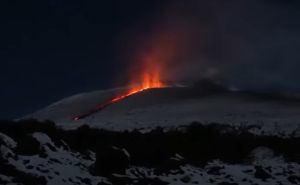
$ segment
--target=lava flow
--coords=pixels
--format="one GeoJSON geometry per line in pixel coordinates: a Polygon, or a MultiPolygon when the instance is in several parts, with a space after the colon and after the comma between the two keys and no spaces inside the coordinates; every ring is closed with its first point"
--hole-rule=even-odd
{"type": "Polygon", "coordinates": [[[153,34],[155,35],[148,38],[152,38],[146,42],[147,44],[139,49],[133,56],[132,61],[136,61],[129,66],[129,72],[128,70],[129,78],[129,90],[122,94],[112,98],[105,102],[100,104],[95,108],[83,114],[75,116],[72,120],[80,120],[90,116],[93,114],[98,112],[111,105],[129,97],[133,95],[152,88],[162,88],[167,86],[162,82],[161,74],[165,74],[165,66],[169,64],[180,53],[179,50],[181,45],[179,41],[183,38],[173,30],[171,32],[159,31],[158,34],[153,34]]]}
{"type": "Polygon", "coordinates": [[[161,88],[166,86],[160,81],[159,73],[155,72],[153,73],[156,75],[152,75],[148,73],[146,73],[142,75],[142,83],[139,85],[135,85],[131,88],[125,93],[115,97],[101,104],[100,104],[95,108],[83,114],[75,116],[73,119],[75,121],[83,119],[90,116],[91,115],[102,110],[108,106],[109,106],[122,100],[128,97],[146,90],[148,89],[155,88],[161,88]]]}

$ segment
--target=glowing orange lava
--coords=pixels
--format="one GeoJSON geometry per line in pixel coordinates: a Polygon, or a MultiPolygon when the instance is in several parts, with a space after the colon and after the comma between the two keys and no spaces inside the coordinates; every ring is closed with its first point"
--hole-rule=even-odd
{"type": "Polygon", "coordinates": [[[137,66],[138,72],[129,72],[130,81],[129,82],[130,88],[128,92],[127,91],[127,96],[152,88],[161,88],[166,86],[162,81],[161,77],[162,71],[162,63],[165,59],[165,55],[162,55],[162,49],[159,50],[159,48],[154,48],[151,52],[147,53],[146,52],[142,52],[138,55],[138,59],[136,59],[137,63],[134,65],[137,66]]]}
{"type": "Polygon", "coordinates": [[[149,73],[147,72],[143,74],[142,75],[142,81],[137,85],[132,85],[132,87],[125,93],[115,97],[101,104],[100,104],[95,108],[87,112],[77,116],[73,117],[73,120],[77,121],[85,118],[97,112],[102,110],[108,106],[117,102],[130,96],[140,92],[144,91],[148,89],[155,88],[161,88],[166,86],[161,82],[160,78],[159,73],[158,71],[153,71],[153,73],[149,73]]]}
{"type": "Polygon", "coordinates": [[[141,80],[143,81],[138,84],[132,85],[132,86],[127,93],[120,95],[112,99],[111,102],[113,103],[121,100],[132,95],[148,89],[155,88],[161,88],[166,86],[161,82],[160,78],[159,73],[154,71],[154,73],[152,74],[148,73],[144,73],[142,76],[141,80]]]}
{"type": "Polygon", "coordinates": [[[138,83],[134,85],[133,84],[128,93],[129,94],[133,94],[147,89],[154,88],[160,88],[165,87],[165,84],[161,82],[159,73],[157,72],[151,73],[145,72],[145,73],[141,75],[141,82],[138,83]]]}

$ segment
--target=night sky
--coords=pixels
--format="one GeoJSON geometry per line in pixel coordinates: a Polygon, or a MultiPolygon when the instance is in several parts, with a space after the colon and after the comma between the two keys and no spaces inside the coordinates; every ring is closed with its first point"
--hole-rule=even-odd
{"type": "Polygon", "coordinates": [[[133,27],[154,14],[164,4],[159,0],[144,1],[136,0],[89,1],[73,0],[31,0],[27,1],[17,0],[0,1],[0,19],[1,23],[0,36],[0,49],[1,63],[0,82],[1,86],[0,97],[1,107],[0,118],[10,118],[29,113],[64,97],[80,92],[113,87],[115,83],[114,77],[122,72],[122,62],[118,56],[121,40],[126,32],[130,32],[133,27]]]}
{"type": "Polygon", "coordinates": [[[190,79],[201,78],[199,74],[216,75],[219,80],[245,88],[260,89],[285,89],[300,90],[300,59],[299,55],[300,43],[300,13],[299,1],[295,0],[228,1],[214,0],[169,1],[157,0],[115,0],[105,1],[67,0],[2,0],[0,4],[0,55],[1,59],[0,68],[0,118],[16,118],[39,109],[62,98],[81,92],[115,87],[122,84],[124,69],[129,63],[131,58],[127,56],[140,46],[135,42],[153,30],[157,31],[161,25],[161,20],[165,12],[171,12],[167,17],[164,32],[175,32],[173,27],[186,27],[192,37],[185,38],[190,42],[189,52],[184,53],[187,57],[181,57],[174,69],[170,69],[170,76],[179,76],[183,79],[190,79]],[[177,22],[189,22],[182,25],[177,22]]]}

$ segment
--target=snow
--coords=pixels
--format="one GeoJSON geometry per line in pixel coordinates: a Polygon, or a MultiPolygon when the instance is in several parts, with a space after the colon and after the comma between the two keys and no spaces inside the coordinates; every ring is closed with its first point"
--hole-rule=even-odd
{"type": "Polygon", "coordinates": [[[293,133],[300,136],[300,102],[297,100],[293,101],[278,99],[267,100],[246,94],[234,92],[206,95],[207,96],[184,96],[191,90],[185,87],[177,87],[175,88],[151,89],[141,93],[136,94],[112,105],[84,119],[76,121],[72,119],[75,115],[85,113],[89,111],[123,91],[125,89],[116,89],[79,94],[62,100],[30,115],[23,118],[34,118],[40,120],[52,120],[56,122],[58,126],[68,129],[75,129],[82,125],[86,124],[92,127],[120,131],[137,129],[144,132],[149,131],[157,127],[172,128],[188,124],[195,121],[206,124],[213,123],[229,124],[238,126],[243,125],[259,125],[263,129],[252,131],[258,134],[275,134],[285,136],[293,133]]]}
{"type": "MultiPolygon", "coordinates": [[[[66,150],[63,149],[63,147],[57,147],[47,135],[42,133],[35,133],[31,136],[34,138],[40,143],[42,148],[44,148],[48,157],[42,157],[38,155],[26,156],[18,155],[18,157],[6,157],[8,153],[15,155],[11,149],[4,146],[0,146],[2,155],[8,162],[10,164],[16,167],[16,169],[22,171],[26,173],[33,174],[39,176],[45,176],[47,179],[47,185],[65,185],[82,184],[81,180],[86,178],[91,180],[91,185],[96,185],[100,182],[106,182],[105,178],[94,176],[89,173],[89,168],[95,161],[95,157],[93,153],[91,156],[91,160],[84,158],[79,153],[66,150]],[[45,145],[49,144],[56,148],[54,152],[45,145]]],[[[0,176],[2,180],[10,181],[11,177],[0,176]]],[[[6,136],[8,141],[13,141],[13,139],[6,136]]]]}
{"type": "MultiPolygon", "coordinates": [[[[124,175],[118,174],[111,174],[117,178],[126,178],[138,182],[144,179],[151,180],[159,180],[174,185],[194,184],[209,185],[224,183],[233,183],[247,185],[251,185],[255,184],[266,185],[281,184],[290,185],[294,184],[288,178],[294,175],[299,175],[300,168],[300,164],[295,162],[288,162],[282,157],[274,154],[271,149],[264,147],[258,147],[252,151],[249,157],[252,157],[251,162],[240,164],[231,164],[225,163],[217,159],[211,161],[203,167],[197,167],[189,164],[185,164],[168,172],[158,173],[154,169],[141,166],[129,166],[124,175]],[[256,178],[256,168],[258,167],[262,169],[271,176],[264,179],[256,178]]],[[[4,134],[0,133],[1,137],[5,138],[4,142],[1,146],[0,158],[4,158],[8,163],[20,171],[37,176],[45,177],[47,181],[47,185],[61,185],[84,184],[81,179],[87,179],[92,185],[96,185],[101,182],[108,184],[113,184],[107,178],[90,174],[89,169],[96,161],[95,152],[90,152],[88,159],[84,157],[78,152],[69,150],[64,147],[58,147],[46,133],[36,132],[30,135],[37,140],[40,144],[41,149],[47,154],[46,156],[34,155],[29,156],[14,154],[13,147],[17,145],[14,139],[4,134]],[[51,150],[52,146],[56,150],[51,150]],[[47,147],[51,144],[51,148],[47,147]],[[9,144],[14,142],[14,145],[9,144]],[[11,145],[12,148],[7,147],[11,145]]],[[[13,185],[13,177],[11,177],[0,174],[0,182],[3,181],[13,185]]],[[[180,161],[185,159],[177,153],[169,159],[180,161]]],[[[130,154],[126,149],[113,146],[114,149],[123,151],[128,158],[130,154]]]]}
{"type": "Polygon", "coordinates": [[[15,148],[17,145],[17,143],[12,139],[6,135],[2,133],[0,133],[0,140],[3,140],[7,147],[11,148],[15,148]]]}
{"type": "Polygon", "coordinates": [[[34,138],[41,144],[39,145],[43,145],[50,144],[52,146],[54,146],[54,143],[52,141],[46,134],[37,132],[35,133],[33,133],[32,136],[34,138]]]}
{"type": "Polygon", "coordinates": [[[188,165],[180,167],[180,173],[178,170],[174,170],[173,173],[168,174],[156,175],[152,169],[145,168],[139,167],[133,167],[127,170],[127,175],[134,179],[138,179],[146,177],[153,179],[157,178],[169,183],[173,185],[194,184],[209,185],[214,184],[225,183],[223,182],[240,184],[247,185],[257,184],[262,185],[271,185],[278,184],[278,182],[287,185],[291,184],[284,175],[284,171],[292,171],[296,173],[300,171],[300,165],[295,163],[287,163],[283,160],[279,162],[275,159],[270,158],[263,163],[255,164],[256,165],[262,165],[262,168],[266,169],[267,168],[272,170],[268,171],[272,177],[265,180],[254,178],[255,174],[254,175],[255,169],[254,164],[244,165],[233,165],[224,163],[218,160],[215,160],[206,165],[204,169],[188,165]],[[209,170],[216,167],[220,169],[216,174],[209,173],[209,170]]]}

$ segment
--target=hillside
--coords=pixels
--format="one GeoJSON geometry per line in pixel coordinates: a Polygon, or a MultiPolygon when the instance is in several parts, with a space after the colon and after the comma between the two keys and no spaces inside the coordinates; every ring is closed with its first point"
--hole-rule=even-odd
{"type": "Polygon", "coordinates": [[[84,114],[100,104],[121,93],[125,89],[115,89],[85,93],[66,98],[32,114],[24,117],[25,119],[52,120],[59,126],[65,129],[74,129],[86,124],[91,127],[96,128],[119,131],[138,129],[144,132],[147,132],[159,126],[168,129],[188,124],[195,121],[205,124],[213,123],[228,124],[236,126],[245,125],[255,125],[261,127],[261,130],[252,130],[258,134],[274,134],[286,136],[293,134],[300,135],[300,101],[297,99],[291,99],[273,96],[244,92],[239,92],[211,89],[207,91],[207,87],[199,86],[201,87],[175,87],[155,89],[150,89],[133,95],[125,99],[115,103],[83,119],[75,121],[72,119],[77,115],[84,114]]]}

